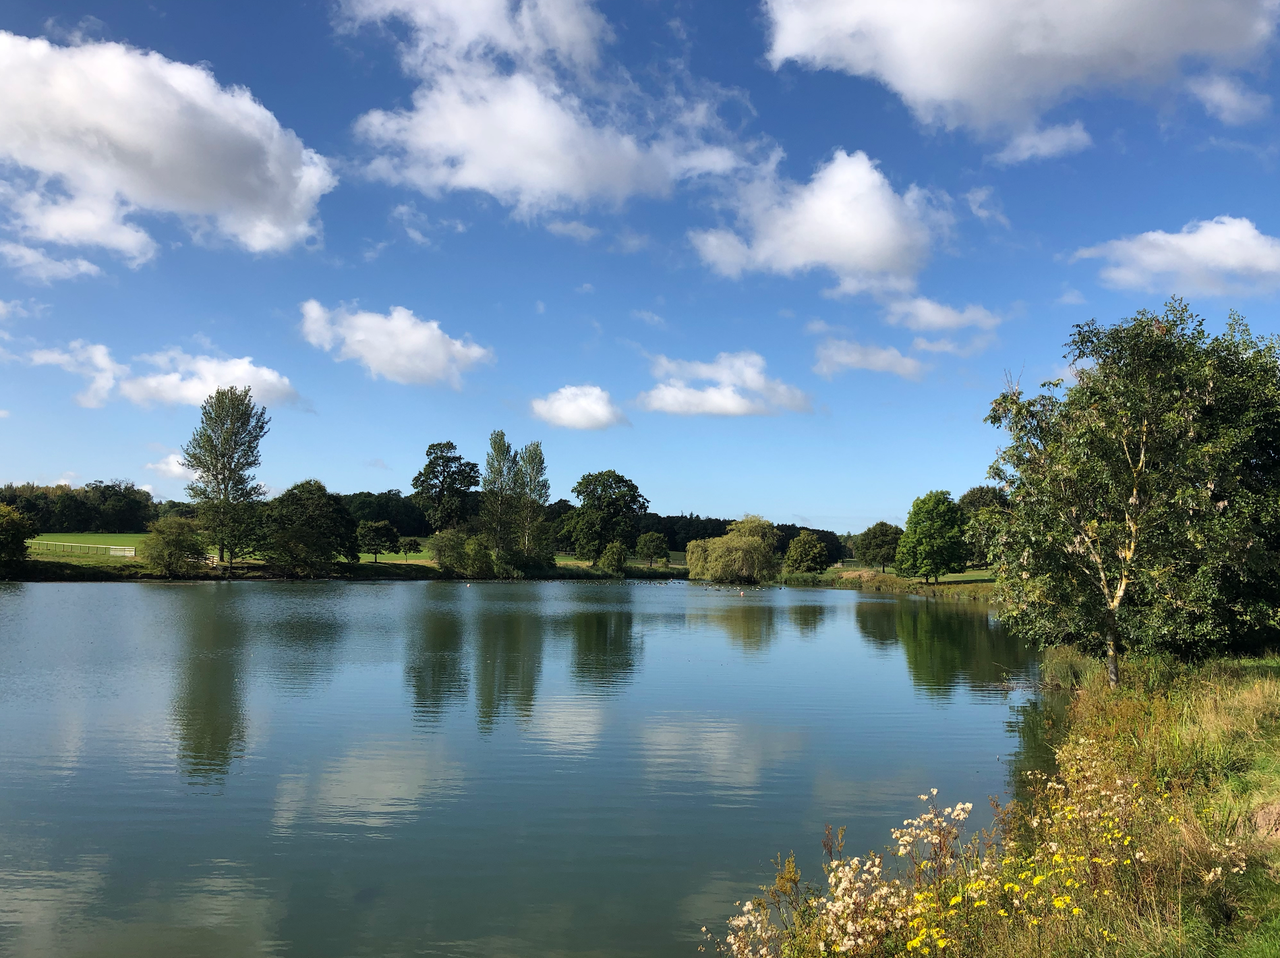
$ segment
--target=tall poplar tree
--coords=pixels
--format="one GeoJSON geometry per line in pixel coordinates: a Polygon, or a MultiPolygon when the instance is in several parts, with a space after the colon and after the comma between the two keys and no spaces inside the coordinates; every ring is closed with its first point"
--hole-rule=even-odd
{"type": "Polygon", "coordinates": [[[264,408],[253,402],[250,387],[220,387],[202,403],[200,422],[188,443],[182,447],[182,465],[195,473],[195,478],[187,487],[188,494],[197,506],[201,522],[218,548],[219,563],[230,558],[229,573],[237,555],[247,551],[254,537],[255,505],[265,497],[265,490],[252,471],[261,465],[260,442],[269,430],[269,419],[264,408]]]}
{"type": "Polygon", "coordinates": [[[490,437],[490,448],[485,460],[485,470],[481,480],[481,524],[484,535],[500,564],[512,546],[515,532],[518,504],[517,488],[519,484],[519,455],[501,430],[494,430],[490,437]]]}

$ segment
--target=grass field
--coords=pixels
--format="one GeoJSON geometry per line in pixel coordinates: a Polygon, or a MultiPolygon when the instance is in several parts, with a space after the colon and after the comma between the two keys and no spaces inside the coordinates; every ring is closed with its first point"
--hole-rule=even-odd
{"type": "Polygon", "coordinates": [[[144,538],[144,534],[135,533],[119,534],[95,533],[46,533],[34,537],[38,540],[78,544],[110,546],[135,546],[144,538]]]}

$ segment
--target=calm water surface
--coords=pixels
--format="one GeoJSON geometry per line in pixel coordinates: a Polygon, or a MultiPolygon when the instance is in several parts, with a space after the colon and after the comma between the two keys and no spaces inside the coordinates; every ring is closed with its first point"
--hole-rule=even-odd
{"type": "Polygon", "coordinates": [[[702,924],[720,931],[735,902],[771,876],[771,856],[792,849],[816,877],[823,823],[847,824],[850,851],[879,846],[931,785],[950,802],[1006,793],[1019,738],[1015,709],[1025,698],[994,683],[1030,670],[1028,655],[991,623],[985,608],[818,590],[718,591],[676,584],[7,584],[0,583],[0,955],[25,956],[670,956],[695,955],[702,924]]]}

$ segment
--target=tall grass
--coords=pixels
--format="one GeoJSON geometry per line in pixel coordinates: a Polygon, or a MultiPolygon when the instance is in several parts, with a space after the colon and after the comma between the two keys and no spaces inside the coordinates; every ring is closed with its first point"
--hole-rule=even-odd
{"type": "Polygon", "coordinates": [[[881,958],[906,955],[1000,958],[1113,956],[1117,958],[1277,958],[1280,954],[1280,862],[1271,832],[1280,830],[1280,659],[1215,662],[1192,668],[1164,658],[1127,662],[1122,690],[1112,691],[1096,664],[1066,649],[1046,654],[1042,673],[1046,685],[1072,691],[1067,735],[1056,750],[1056,774],[1031,773],[1018,801],[998,810],[993,828],[961,843],[961,829],[971,806],[962,803],[940,807],[935,795],[924,795],[925,809],[892,833],[896,843],[887,854],[846,857],[841,842],[828,836],[824,886],[804,884],[792,860],[780,861],[777,880],[729,922],[729,933],[716,947],[733,958],[798,958],[834,954],[881,958]]]}

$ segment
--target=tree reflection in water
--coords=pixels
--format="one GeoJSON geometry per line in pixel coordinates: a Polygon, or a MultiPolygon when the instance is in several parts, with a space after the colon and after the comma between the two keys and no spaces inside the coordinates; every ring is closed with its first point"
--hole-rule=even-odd
{"type": "Polygon", "coordinates": [[[239,594],[232,588],[216,585],[192,587],[181,610],[185,632],[171,713],[178,742],[178,764],[191,784],[210,786],[222,783],[234,760],[243,757],[247,730],[243,671],[246,631],[240,611],[239,594]]]}
{"type": "Polygon", "coordinates": [[[634,633],[634,616],[630,610],[577,612],[570,617],[573,648],[571,671],[575,681],[582,685],[604,691],[615,690],[628,682],[637,668],[641,644],[634,633]]]}
{"type": "Polygon", "coordinates": [[[788,616],[793,627],[802,635],[807,637],[814,635],[823,624],[829,610],[826,606],[813,604],[791,605],[788,610],[788,616]]]}
{"type": "Polygon", "coordinates": [[[1011,637],[993,617],[985,605],[948,602],[905,596],[860,599],[855,609],[858,626],[865,638],[881,647],[902,646],[913,684],[931,696],[948,697],[959,683],[978,691],[1005,682],[1008,676],[1028,676],[1036,658],[1022,641],[1011,637]]]}
{"type": "Polygon", "coordinates": [[[475,685],[478,727],[485,732],[493,731],[501,714],[510,709],[523,718],[531,716],[542,665],[543,645],[543,620],[539,614],[500,611],[487,614],[481,613],[476,624],[475,685]]]}
{"type": "Polygon", "coordinates": [[[405,678],[413,697],[415,718],[426,723],[436,723],[450,706],[464,702],[468,694],[469,678],[465,656],[465,630],[460,616],[451,609],[440,612],[424,611],[418,633],[410,638],[405,651],[405,678]]]}
{"type": "Polygon", "coordinates": [[[725,632],[733,642],[745,651],[754,653],[766,650],[776,637],[778,612],[772,604],[760,604],[747,600],[712,609],[701,609],[687,613],[686,620],[691,627],[712,626],[725,632]]]}

